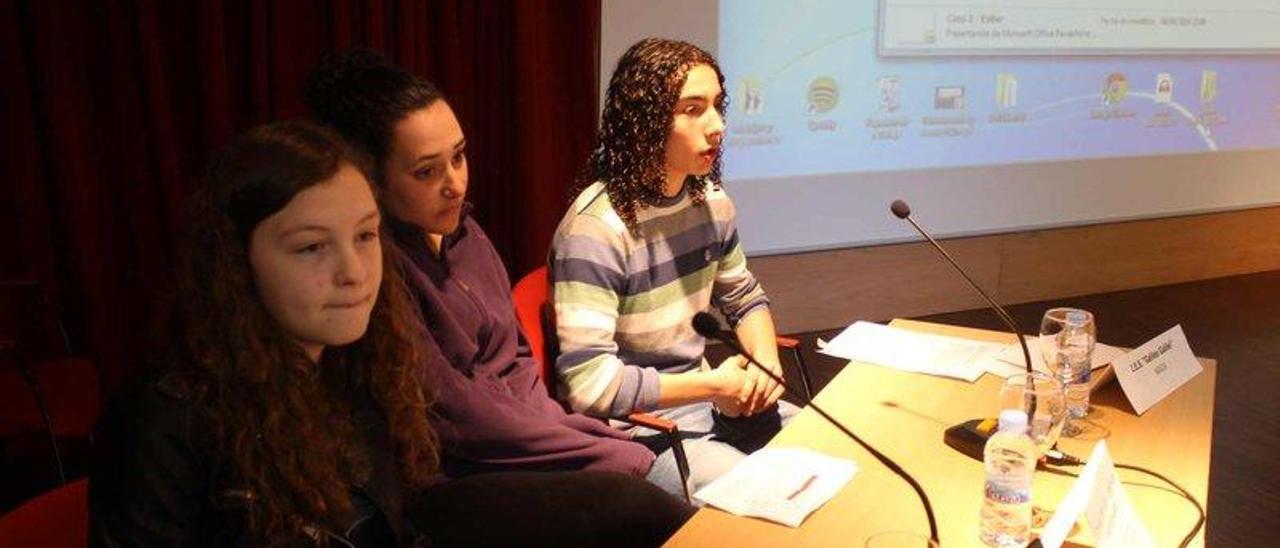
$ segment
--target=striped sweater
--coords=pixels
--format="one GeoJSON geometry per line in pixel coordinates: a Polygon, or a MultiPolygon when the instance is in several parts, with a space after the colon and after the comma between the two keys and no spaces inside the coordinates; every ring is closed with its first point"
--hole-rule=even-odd
{"type": "Polygon", "coordinates": [[[719,184],[696,182],[708,185],[705,203],[696,207],[686,192],[636,211],[641,237],[632,236],[612,206],[600,181],[582,191],[562,220],[552,243],[550,259],[557,332],[561,352],[555,364],[560,395],[576,411],[599,416],[621,417],[635,411],[652,411],[657,407],[660,373],[680,373],[704,367],[705,339],[692,330],[691,317],[714,304],[734,327],[748,312],[769,306],[764,291],[746,267],[746,259],[738,240],[734,206],[719,184]]]}

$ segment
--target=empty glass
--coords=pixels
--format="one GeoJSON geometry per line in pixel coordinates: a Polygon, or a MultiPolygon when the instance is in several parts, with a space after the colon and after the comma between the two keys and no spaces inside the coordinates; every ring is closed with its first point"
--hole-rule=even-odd
{"type": "Polygon", "coordinates": [[[1072,419],[1084,418],[1088,414],[1092,355],[1096,341],[1096,327],[1093,315],[1088,311],[1072,308],[1054,308],[1045,312],[1042,320],[1039,339],[1040,347],[1048,369],[1053,376],[1062,383],[1069,417],[1064,433],[1069,436],[1077,435],[1081,430],[1072,424],[1072,419]]]}
{"type": "Polygon", "coordinates": [[[1062,431],[1067,415],[1062,384],[1056,379],[1043,372],[1015,374],[1006,380],[1000,391],[1000,410],[1017,409],[1029,412],[1029,436],[1034,440],[1041,455],[1055,444],[1062,431]],[[1032,405],[1034,399],[1034,412],[1030,413],[1032,405]]]}

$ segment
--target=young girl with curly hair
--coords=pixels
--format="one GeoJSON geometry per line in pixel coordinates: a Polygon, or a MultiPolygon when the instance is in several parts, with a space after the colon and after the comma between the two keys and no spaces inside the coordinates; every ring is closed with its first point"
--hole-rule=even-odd
{"type": "Polygon", "coordinates": [[[438,467],[436,438],[425,417],[427,406],[418,365],[432,352],[417,338],[417,317],[409,293],[384,252],[380,215],[367,176],[367,162],[332,132],[313,123],[284,122],[251,129],[219,154],[192,199],[189,236],[181,261],[158,364],[117,394],[99,426],[98,451],[90,484],[93,545],[210,546],[294,544],[397,546],[410,533],[402,518],[405,491],[425,486],[438,467]]]}

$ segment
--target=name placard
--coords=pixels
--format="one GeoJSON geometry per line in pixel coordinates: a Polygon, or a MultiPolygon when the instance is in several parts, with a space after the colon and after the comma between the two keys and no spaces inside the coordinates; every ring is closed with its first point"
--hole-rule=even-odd
{"type": "Polygon", "coordinates": [[[1098,441],[1086,465],[1051,519],[1042,530],[1039,539],[1045,548],[1059,548],[1064,542],[1081,513],[1092,530],[1097,547],[1155,548],[1155,543],[1127,496],[1116,474],[1114,464],[1107,450],[1105,441],[1098,441]]]}
{"type": "Polygon", "coordinates": [[[1203,370],[1191,350],[1180,324],[1175,326],[1125,355],[1114,362],[1114,369],[1123,391],[1139,416],[1203,370]]]}

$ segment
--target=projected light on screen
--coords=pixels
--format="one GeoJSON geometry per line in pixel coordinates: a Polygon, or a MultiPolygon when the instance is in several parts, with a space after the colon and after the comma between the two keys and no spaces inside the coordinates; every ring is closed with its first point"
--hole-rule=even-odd
{"type": "Polygon", "coordinates": [[[738,208],[743,245],[751,256],[897,242],[916,238],[885,212],[888,202],[906,198],[937,234],[951,237],[1280,205],[1280,31],[1280,0],[648,0],[604,0],[602,13],[601,90],[621,52],[641,37],[662,36],[691,41],[715,53],[725,76],[725,93],[729,97],[722,177],[738,208]]]}
{"type": "Polygon", "coordinates": [[[733,99],[724,173],[729,180],[835,173],[968,166],[1280,147],[1280,65],[1274,58],[1239,54],[1280,51],[1280,9],[1275,2],[1240,0],[1181,2],[1134,0],[1099,2],[1006,1],[884,0],[877,2],[737,0],[720,4],[719,57],[733,99]],[[823,92],[841,99],[833,108],[815,109],[813,83],[823,78],[823,92]]]}

